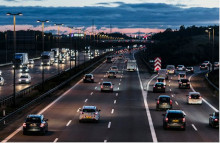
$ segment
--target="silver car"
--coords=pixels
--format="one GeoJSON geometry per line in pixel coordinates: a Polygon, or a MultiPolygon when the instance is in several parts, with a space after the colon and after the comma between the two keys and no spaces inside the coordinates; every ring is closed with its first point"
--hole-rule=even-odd
{"type": "Polygon", "coordinates": [[[183,65],[178,65],[177,68],[178,71],[184,71],[185,70],[185,66],[183,65]]]}
{"type": "Polygon", "coordinates": [[[101,92],[106,91],[114,92],[113,91],[113,84],[110,82],[103,82],[101,85],[101,92]]]}
{"type": "Polygon", "coordinates": [[[96,108],[98,107],[94,106],[83,106],[83,107],[80,111],[79,122],[86,121],[94,121],[98,122],[100,118],[100,111],[102,111],[96,108]]]}
{"type": "Polygon", "coordinates": [[[175,66],[173,65],[167,65],[166,67],[168,74],[175,74],[175,66]]]}
{"type": "Polygon", "coordinates": [[[4,84],[4,78],[2,77],[0,77],[0,85],[3,86],[4,84]]]}
{"type": "Polygon", "coordinates": [[[187,95],[187,103],[190,104],[202,104],[202,98],[199,92],[189,92],[189,95],[187,95]]]}
{"type": "Polygon", "coordinates": [[[19,83],[31,83],[31,76],[28,74],[22,74],[19,78],[19,80],[18,78],[19,83]]]}

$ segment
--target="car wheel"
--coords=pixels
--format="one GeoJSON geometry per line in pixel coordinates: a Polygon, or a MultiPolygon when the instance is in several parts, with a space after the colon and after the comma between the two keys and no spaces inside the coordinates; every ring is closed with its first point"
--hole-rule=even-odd
{"type": "Polygon", "coordinates": [[[23,131],[23,135],[27,135],[27,132],[25,131],[23,131]]]}
{"type": "Polygon", "coordinates": [[[79,123],[82,123],[82,120],[79,120],[79,123]]]}

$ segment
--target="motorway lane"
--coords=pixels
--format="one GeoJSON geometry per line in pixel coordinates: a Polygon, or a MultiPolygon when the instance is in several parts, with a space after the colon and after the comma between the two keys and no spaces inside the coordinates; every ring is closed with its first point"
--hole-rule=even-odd
{"type": "MultiPolygon", "coordinates": [[[[179,89],[178,86],[177,76],[173,75],[172,75],[168,78],[171,78],[167,81],[166,92],[167,93],[153,93],[152,90],[153,86],[156,81],[156,79],[153,80],[150,84],[150,86],[147,99],[151,114],[158,141],[163,142],[213,142],[218,142],[219,140],[219,133],[218,129],[214,129],[208,126],[208,122],[209,114],[213,112],[214,112],[214,110],[204,103],[201,105],[187,105],[186,102],[186,96],[189,92],[193,90],[189,89],[179,89]],[[164,111],[157,111],[155,110],[156,106],[156,102],[155,99],[160,95],[170,95],[173,101],[173,109],[180,109],[184,111],[186,115],[186,129],[185,131],[173,130],[164,130],[163,127],[163,118],[162,114],[166,112],[164,111]]],[[[144,74],[145,73],[141,74],[142,79],[144,78],[144,74]]],[[[200,93],[203,95],[203,92],[200,93]]],[[[189,77],[188,75],[187,78],[189,77]]]]}
{"type": "MultiPolygon", "coordinates": [[[[45,136],[38,138],[32,135],[28,136],[23,136],[21,131],[8,141],[10,142],[17,141],[45,141],[50,142],[55,140],[60,141],[105,141],[152,141],[151,134],[148,126],[146,114],[144,107],[140,90],[138,87],[138,80],[136,72],[130,73],[125,71],[122,73],[120,72],[117,79],[107,79],[105,74],[112,64],[103,64],[94,72],[95,78],[96,83],[80,83],[72,89],[66,93],[66,95],[44,112],[45,117],[49,119],[49,133],[45,136]],[[95,105],[102,110],[101,113],[101,120],[98,124],[88,123],[79,123],[78,121],[79,113],[76,111],[84,105],[95,105]],[[106,80],[111,81],[115,84],[113,93],[100,93],[100,86],[98,83],[106,80]]],[[[118,66],[121,71],[124,67],[124,62],[117,61],[113,64],[118,66]]]]}
{"type": "MultiPolygon", "coordinates": [[[[41,60],[35,60],[35,62],[34,66],[30,66],[29,69],[30,69],[29,73],[32,78],[31,84],[20,84],[18,83],[18,79],[21,74],[18,69],[17,71],[16,69],[16,90],[17,92],[32,85],[39,83],[42,81],[42,67],[40,66],[41,60]]],[[[0,86],[0,97],[4,97],[12,94],[13,92],[13,71],[11,67],[12,66],[3,66],[5,67],[1,67],[0,70],[2,70],[2,75],[5,80],[5,84],[4,86],[0,86]]],[[[56,62],[54,65],[50,66],[45,66],[44,75],[45,79],[46,79],[55,75],[58,73],[58,65],[56,62]]],[[[60,70],[60,72],[65,70],[69,69],[70,65],[69,58],[65,61],[65,64],[59,64],[60,70]]],[[[84,57],[83,53],[79,53],[79,62],[80,64],[84,62],[84,57]]],[[[87,54],[85,57],[86,62],[88,59],[89,61],[89,58],[87,54]]],[[[73,68],[75,64],[75,63],[73,60],[71,64],[73,68]]],[[[77,63],[78,65],[78,61],[77,59],[77,63]]]]}

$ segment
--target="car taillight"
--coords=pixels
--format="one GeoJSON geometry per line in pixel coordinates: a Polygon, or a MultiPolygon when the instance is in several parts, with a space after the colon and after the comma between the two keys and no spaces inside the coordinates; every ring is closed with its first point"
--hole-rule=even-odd
{"type": "Polygon", "coordinates": [[[218,119],[214,119],[214,121],[218,121],[218,119]]]}
{"type": "Polygon", "coordinates": [[[26,123],[23,123],[23,127],[26,127],[26,123]]]}
{"type": "Polygon", "coordinates": [[[199,99],[203,98],[201,97],[200,95],[199,99]]]}
{"type": "Polygon", "coordinates": [[[110,87],[113,88],[113,86],[110,87]]]}
{"type": "Polygon", "coordinates": [[[98,115],[97,111],[95,114],[94,112],[94,115],[98,115]]]}
{"type": "Polygon", "coordinates": [[[191,99],[191,96],[189,96],[189,99],[191,99]]]}
{"type": "Polygon", "coordinates": [[[179,84],[182,84],[182,82],[179,82],[179,84]]]}
{"type": "Polygon", "coordinates": [[[166,118],[165,121],[168,122],[168,118],[166,118]]]}
{"type": "Polygon", "coordinates": [[[159,104],[159,100],[157,100],[157,104],[159,104]]]}
{"type": "Polygon", "coordinates": [[[45,126],[44,122],[43,124],[42,122],[40,125],[41,128],[45,126]]]}
{"type": "Polygon", "coordinates": [[[101,85],[101,88],[103,88],[103,85],[101,85]]]}
{"type": "Polygon", "coordinates": [[[81,114],[84,114],[84,112],[81,112],[81,114]]]}
{"type": "Polygon", "coordinates": [[[190,84],[188,81],[187,84],[190,84]]]}
{"type": "Polygon", "coordinates": [[[185,118],[184,119],[183,117],[182,122],[185,122],[185,118]]]}
{"type": "Polygon", "coordinates": [[[172,105],[172,100],[170,100],[170,105],[172,105]]]}

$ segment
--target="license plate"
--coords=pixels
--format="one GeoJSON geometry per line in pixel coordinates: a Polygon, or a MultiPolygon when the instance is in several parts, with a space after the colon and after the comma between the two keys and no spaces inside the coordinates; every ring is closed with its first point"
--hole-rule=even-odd
{"type": "Polygon", "coordinates": [[[86,116],[87,119],[90,119],[92,117],[90,116],[86,116]]]}
{"type": "Polygon", "coordinates": [[[31,127],[35,127],[37,125],[35,124],[30,124],[31,127]]]}
{"type": "Polygon", "coordinates": [[[161,89],[161,87],[158,87],[158,89],[161,89]]]}
{"type": "Polygon", "coordinates": [[[179,120],[172,120],[172,122],[176,122],[175,123],[179,122],[179,120]]]}
{"type": "Polygon", "coordinates": [[[186,85],[186,83],[183,83],[183,85],[186,85]]]}

